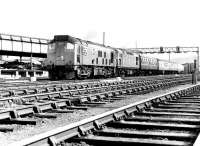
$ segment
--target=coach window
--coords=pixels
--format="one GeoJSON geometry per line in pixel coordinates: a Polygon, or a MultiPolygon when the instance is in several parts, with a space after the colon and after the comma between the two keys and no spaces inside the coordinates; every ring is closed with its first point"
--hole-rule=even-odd
{"type": "Polygon", "coordinates": [[[102,51],[98,51],[98,57],[102,57],[102,51]]]}
{"type": "Polygon", "coordinates": [[[104,52],[104,58],[106,58],[106,52],[104,52]]]}
{"type": "Polygon", "coordinates": [[[138,61],[139,61],[138,57],[136,57],[136,65],[138,65],[138,61]]]}
{"type": "Polygon", "coordinates": [[[96,58],[96,64],[98,64],[98,58],[96,58]]]}

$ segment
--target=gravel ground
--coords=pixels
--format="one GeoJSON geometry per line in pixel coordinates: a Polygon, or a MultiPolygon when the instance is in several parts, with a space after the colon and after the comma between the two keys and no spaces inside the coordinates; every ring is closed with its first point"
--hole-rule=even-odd
{"type": "MultiPolygon", "coordinates": [[[[188,85],[182,85],[168,89],[157,91],[143,95],[134,95],[128,96],[122,100],[111,103],[106,104],[104,108],[90,108],[86,111],[80,110],[74,110],[76,111],[72,113],[60,114],[56,114],[59,116],[55,119],[47,119],[43,118],[29,117],[31,119],[36,119],[37,121],[37,125],[9,125],[9,127],[13,127],[15,131],[11,132],[7,132],[7,133],[0,132],[0,145],[3,146],[9,145],[11,143],[42,133],[53,129],[60,126],[64,126],[68,124],[76,122],[81,120],[104,112],[109,111],[112,109],[126,105],[146,99],[172,91],[180,89],[187,87],[191,85],[187,84],[188,85]],[[111,108],[106,108],[106,107],[110,107],[111,108]]],[[[5,125],[0,125],[3,126],[5,125]]]]}

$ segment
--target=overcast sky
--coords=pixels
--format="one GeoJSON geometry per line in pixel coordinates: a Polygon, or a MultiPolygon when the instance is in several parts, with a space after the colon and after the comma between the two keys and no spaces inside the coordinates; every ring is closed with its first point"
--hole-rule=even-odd
{"type": "MultiPolygon", "coordinates": [[[[106,44],[115,47],[135,47],[137,42],[137,47],[178,46],[200,46],[200,20],[200,2],[197,0],[0,0],[0,12],[1,16],[0,21],[0,33],[4,33],[29,36],[53,39],[54,34],[66,34],[96,42],[102,43],[102,33],[106,32],[106,44]]],[[[182,56],[189,58],[194,55],[186,54],[188,55],[183,54],[173,57],[176,59],[182,56]]],[[[165,58],[169,58],[165,54],[165,58]]]]}

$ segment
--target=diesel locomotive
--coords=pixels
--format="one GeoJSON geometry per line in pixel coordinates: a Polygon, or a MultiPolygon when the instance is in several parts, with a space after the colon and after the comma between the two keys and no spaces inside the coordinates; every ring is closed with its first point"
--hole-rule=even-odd
{"type": "Polygon", "coordinates": [[[146,75],[167,74],[178,73],[182,72],[184,68],[183,65],[167,61],[154,58],[147,57],[140,54],[134,53],[129,50],[107,46],[89,41],[84,40],[66,35],[56,35],[52,41],[49,44],[47,56],[45,63],[49,72],[50,79],[56,80],[61,79],[87,78],[102,77],[130,76],[146,75]]]}

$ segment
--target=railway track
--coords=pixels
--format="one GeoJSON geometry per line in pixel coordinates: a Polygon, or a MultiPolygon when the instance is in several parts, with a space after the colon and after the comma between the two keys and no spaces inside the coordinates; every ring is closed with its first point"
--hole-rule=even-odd
{"type": "MultiPolygon", "coordinates": [[[[12,90],[14,89],[9,90],[11,89],[4,90],[3,92],[0,92],[0,96],[3,97],[18,96],[34,94],[45,93],[51,92],[55,92],[69,90],[76,90],[81,89],[103,87],[123,84],[129,84],[129,82],[130,81],[125,81],[123,82],[112,82],[108,83],[104,82],[103,83],[99,83],[75,84],[65,84],[47,85],[37,86],[25,88],[16,89],[12,90]]],[[[149,81],[147,81],[131,81],[130,83],[145,83],[149,81]]]]}
{"type": "MultiPolygon", "coordinates": [[[[128,80],[124,80],[123,82],[114,81],[110,82],[95,82],[77,83],[67,83],[62,81],[60,82],[56,81],[50,82],[40,83],[34,83],[34,85],[31,83],[30,85],[29,83],[24,85],[18,84],[7,85],[4,83],[3,83],[5,87],[1,88],[0,91],[0,98],[4,97],[17,96],[32,94],[40,93],[44,93],[56,91],[63,91],[63,90],[87,88],[98,87],[113,85],[120,83],[122,84],[127,83],[128,83],[128,80]]],[[[169,76],[165,76],[164,78],[159,76],[145,77],[144,79],[144,77],[132,80],[129,82],[136,82],[134,83],[143,82],[149,82],[166,80],[170,79],[169,80],[173,78],[174,79],[182,78],[184,79],[189,78],[191,77],[187,75],[185,76],[179,76],[175,77],[169,76]]]]}
{"type": "Polygon", "coordinates": [[[77,83],[71,84],[63,82],[57,82],[59,83],[51,82],[49,84],[45,83],[45,84],[34,85],[25,86],[27,87],[22,86],[18,87],[14,86],[6,88],[1,89],[0,94],[1,97],[7,97],[15,95],[15,96],[20,95],[24,95],[40,93],[45,93],[55,91],[68,90],[86,88],[99,87],[111,85],[113,84],[114,85],[115,83],[118,84],[117,82],[107,83],[103,82],[105,83],[94,82],[96,83],[86,83],[88,84],[82,83],[84,84],[77,83]]]}
{"type": "MultiPolygon", "coordinates": [[[[45,88],[43,88],[39,90],[33,89],[28,90],[30,91],[25,90],[21,90],[21,89],[16,92],[15,92],[10,95],[16,95],[9,98],[4,98],[0,99],[0,101],[1,105],[5,105],[9,103],[9,102],[13,102],[17,100],[21,100],[21,102],[27,102],[34,101],[38,100],[39,101],[47,99],[59,98],[63,99],[65,97],[70,97],[68,96],[75,98],[74,96],[85,95],[90,95],[93,93],[101,93],[107,91],[125,89],[127,89],[128,90],[124,92],[129,92],[129,90],[128,89],[132,87],[138,87],[140,91],[141,89],[142,91],[143,86],[150,85],[155,85],[159,83],[171,82],[172,81],[172,84],[174,79],[169,80],[164,80],[160,82],[156,81],[142,81],[138,82],[132,81],[114,82],[108,83],[102,83],[87,85],[83,85],[77,86],[79,85],[61,87],[45,88]],[[26,93],[28,95],[23,95],[26,93]]],[[[186,79],[181,78],[182,81],[179,82],[175,81],[175,83],[185,82],[189,79],[184,78],[186,79]]],[[[8,91],[9,94],[12,91],[8,91]]]]}
{"type": "Polygon", "coordinates": [[[74,144],[76,145],[82,142],[93,145],[101,145],[105,144],[107,145],[111,144],[116,145],[165,145],[192,146],[191,145],[199,146],[200,142],[200,138],[199,134],[200,128],[200,110],[199,112],[200,104],[200,84],[199,84],[180,90],[179,90],[158,96],[132,104],[92,117],[83,120],[63,127],[58,128],[48,132],[14,143],[12,145],[41,145],[39,146],[46,145],[56,146],[59,145],[74,144]]]}
{"type": "MultiPolygon", "coordinates": [[[[0,99],[0,103],[1,107],[0,112],[0,123],[3,124],[7,123],[12,124],[31,124],[35,125],[37,121],[25,118],[29,115],[44,118],[56,118],[58,113],[68,113],[73,112],[73,110],[81,109],[82,110],[87,110],[87,108],[97,106],[118,100],[123,99],[125,95],[130,94],[128,95],[135,94],[142,94],[169,87],[188,82],[188,78],[185,79],[181,78],[175,80],[173,79],[169,80],[146,82],[136,82],[128,81],[112,85],[103,87],[90,88],[82,89],[70,90],[55,92],[36,94],[28,95],[17,97],[12,97],[0,99]]],[[[12,128],[2,127],[1,125],[0,130],[1,131],[5,132],[14,130],[12,128]]]]}
{"type": "MultiPolygon", "coordinates": [[[[10,88],[11,89],[27,87],[27,86],[30,87],[36,86],[45,85],[51,84],[52,85],[68,83],[71,84],[79,84],[80,82],[83,83],[94,83],[108,81],[115,81],[116,79],[117,78],[112,78],[110,79],[98,79],[82,80],[70,80],[54,81],[49,81],[51,80],[43,81],[29,82],[23,81],[25,82],[12,82],[0,81],[0,85],[1,87],[0,89],[10,88]]],[[[175,77],[175,75],[165,75],[163,76],[149,76],[133,77],[126,77],[122,79],[127,80],[133,80],[137,81],[144,80],[149,80],[168,79],[175,77]]],[[[180,75],[176,77],[188,77],[192,75],[190,75],[180,75]]]]}

